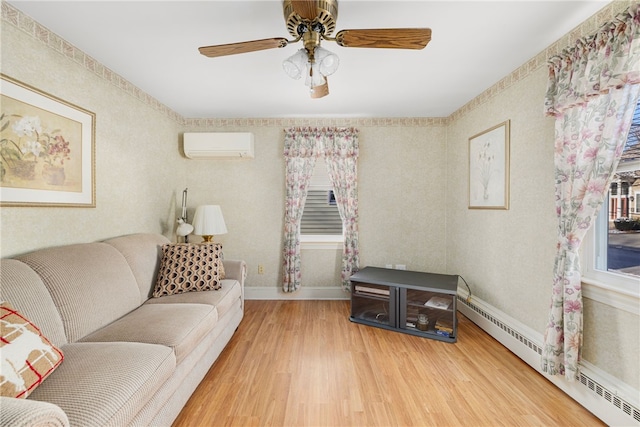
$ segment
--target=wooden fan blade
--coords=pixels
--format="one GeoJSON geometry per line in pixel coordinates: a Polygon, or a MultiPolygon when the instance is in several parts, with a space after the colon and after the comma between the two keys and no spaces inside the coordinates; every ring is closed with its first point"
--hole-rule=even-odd
{"type": "Polygon", "coordinates": [[[200,53],[208,57],[215,57],[231,55],[275,48],[280,48],[285,47],[288,43],[287,39],[283,38],[271,38],[269,39],[265,39],[227,44],[201,47],[199,49],[200,53]]]}
{"type": "Polygon", "coordinates": [[[431,29],[427,28],[403,28],[401,29],[374,29],[342,30],[337,33],[335,38],[337,43],[341,46],[346,47],[381,48],[416,49],[422,49],[428,44],[431,39],[431,29]]]}
{"type": "Polygon", "coordinates": [[[312,91],[311,92],[311,98],[315,99],[323,97],[329,95],[328,80],[325,76],[325,83],[322,85],[313,87],[312,91]]]}
{"type": "Polygon", "coordinates": [[[312,21],[316,18],[318,13],[317,8],[317,4],[316,0],[292,0],[292,4],[294,12],[298,14],[301,18],[307,20],[312,21]]]}

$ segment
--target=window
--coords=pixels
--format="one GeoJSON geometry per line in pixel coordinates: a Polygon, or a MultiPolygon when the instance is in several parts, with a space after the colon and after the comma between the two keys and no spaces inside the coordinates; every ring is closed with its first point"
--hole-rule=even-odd
{"type": "Polygon", "coordinates": [[[325,189],[309,189],[305,205],[301,222],[301,235],[335,235],[342,236],[342,222],[337,207],[333,190],[324,188],[325,189]]]}
{"type": "Polygon", "coordinates": [[[341,248],[341,244],[343,240],[342,222],[335,199],[324,159],[318,158],[316,162],[310,184],[301,222],[301,241],[304,248],[341,248]]]}
{"type": "Polygon", "coordinates": [[[583,281],[586,285],[585,296],[639,314],[638,301],[640,294],[640,200],[640,127],[640,101],[634,113],[634,117],[626,144],[607,196],[583,247],[583,281]]]}

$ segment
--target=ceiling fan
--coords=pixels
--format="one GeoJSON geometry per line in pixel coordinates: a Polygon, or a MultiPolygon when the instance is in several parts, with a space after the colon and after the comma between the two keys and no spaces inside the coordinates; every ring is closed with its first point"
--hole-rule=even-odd
{"type": "Polygon", "coordinates": [[[335,42],[342,47],[413,49],[423,49],[431,39],[431,29],[427,28],[350,29],[338,31],[334,37],[330,36],[335,30],[338,13],[338,0],[283,0],[284,16],[288,32],[295,38],[291,40],[279,37],[227,44],[199,47],[200,53],[208,57],[224,56],[276,48],[282,48],[292,43],[303,41],[303,47],[292,56],[283,62],[283,68],[290,77],[297,79],[305,75],[305,84],[309,87],[312,98],[319,98],[329,94],[327,76],[336,71],[339,63],[338,56],[320,46],[322,40],[335,42]]]}

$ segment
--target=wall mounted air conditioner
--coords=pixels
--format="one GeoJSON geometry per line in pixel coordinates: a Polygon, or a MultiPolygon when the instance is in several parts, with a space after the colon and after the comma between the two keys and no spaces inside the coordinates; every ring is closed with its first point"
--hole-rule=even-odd
{"type": "Polygon", "coordinates": [[[185,132],[183,136],[183,146],[185,155],[191,159],[233,158],[254,158],[254,137],[253,133],[245,132],[185,132]]]}

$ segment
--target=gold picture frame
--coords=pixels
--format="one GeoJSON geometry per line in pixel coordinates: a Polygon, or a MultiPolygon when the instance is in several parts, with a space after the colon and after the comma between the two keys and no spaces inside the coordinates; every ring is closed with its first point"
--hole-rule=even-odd
{"type": "Polygon", "coordinates": [[[46,206],[69,207],[95,207],[95,114],[5,75],[0,73],[0,206],[46,206]]]}
{"type": "Polygon", "coordinates": [[[509,209],[509,190],[510,148],[510,119],[469,138],[469,209],[500,209],[505,210],[509,209]]]}

